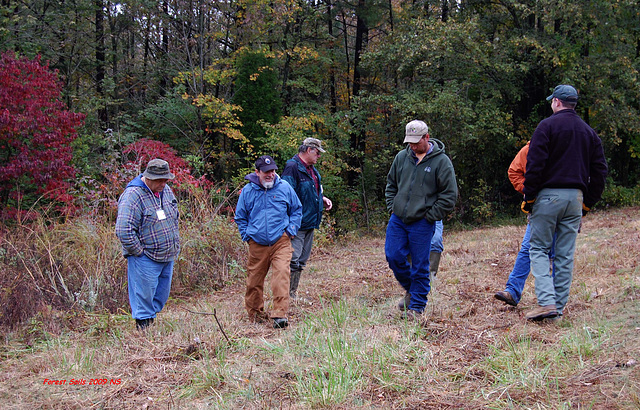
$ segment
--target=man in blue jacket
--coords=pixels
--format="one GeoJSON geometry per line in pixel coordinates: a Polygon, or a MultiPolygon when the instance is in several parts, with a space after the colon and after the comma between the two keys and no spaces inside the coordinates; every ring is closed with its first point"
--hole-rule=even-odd
{"type": "Polygon", "coordinates": [[[130,182],[119,199],[116,226],[116,234],[122,245],[122,252],[127,261],[128,289],[129,299],[133,317],[139,330],[143,330],[153,323],[157,313],[161,311],[168,299],[171,285],[174,261],[180,250],[178,225],[179,217],[177,201],[167,181],[175,177],[170,171],[168,163],[161,159],[152,159],[148,164],[145,172],[130,182]]]}
{"type": "Polygon", "coordinates": [[[320,174],[314,166],[325,151],[321,145],[321,141],[315,138],[306,138],[303,142],[295,156],[287,162],[282,177],[286,181],[293,187],[301,202],[303,207],[302,223],[297,235],[292,239],[293,253],[290,265],[291,272],[290,289],[290,298],[296,299],[298,286],[301,274],[311,253],[314,232],[320,225],[323,209],[329,210],[333,207],[331,200],[323,195],[321,180],[320,174]]]}
{"type": "Polygon", "coordinates": [[[270,267],[272,267],[271,287],[273,296],[273,309],[271,313],[274,328],[284,328],[288,326],[289,290],[290,272],[289,265],[292,253],[291,238],[295,237],[300,226],[302,215],[302,206],[293,188],[287,183],[281,180],[276,173],[277,165],[269,155],[259,157],[255,164],[256,171],[245,177],[249,182],[242,190],[237,204],[235,218],[242,240],[248,242],[249,248],[245,300],[245,306],[251,321],[260,322],[267,318],[264,308],[263,292],[265,279],[270,267]]]}
{"type": "Polygon", "coordinates": [[[539,320],[561,316],[568,299],[572,279],[575,245],[581,218],[601,198],[607,173],[607,166],[601,141],[594,130],[581,119],[574,110],[578,100],[578,94],[574,87],[567,85],[558,85],[547,99],[551,101],[552,115],[540,122],[532,137],[527,157],[522,208],[525,213],[530,213],[530,225],[531,229],[530,246],[531,271],[535,278],[535,290],[539,306],[525,315],[528,320],[539,320]],[[552,246],[554,231],[557,235],[555,251],[555,277],[549,275],[548,254],[552,246]]]}

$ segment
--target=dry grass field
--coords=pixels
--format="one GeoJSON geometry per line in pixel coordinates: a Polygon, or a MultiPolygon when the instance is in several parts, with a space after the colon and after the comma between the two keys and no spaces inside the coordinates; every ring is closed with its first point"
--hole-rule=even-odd
{"type": "Polygon", "coordinates": [[[532,277],[528,282],[519,307],[507,307],[493,298],[494,291],[503,289],[524,232],[524,225],[450,232],[445,225],[445,250],[425,314],[423,326],[400,319],[396,304],[402,293],[384,259],[384,238],[353,238],[342,243],[315,249],[299,289],[305,300],[291,305],[289,329],[276,331],[267,324],[249,324],[243,309],[243,277],[232,278],[224,289],[189,299],[173,297],[150,331],[137,332],[128,314],[47,312],[20,332],[5,332],[0,351],[0,404],[2,408],[109,409],[269,408],[500,409],[510,408],[561,409],[631,409],[640,407],[640,211],[637,207],[592,213],[585,218],[577,242],[573,289],[561,323],[525,323],[524,314],[536,305],[532,277]]]}

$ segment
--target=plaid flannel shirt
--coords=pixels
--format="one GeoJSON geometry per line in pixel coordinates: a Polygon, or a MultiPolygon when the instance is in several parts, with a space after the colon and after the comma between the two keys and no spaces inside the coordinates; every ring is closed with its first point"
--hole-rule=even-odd
{"type": "Polygon", "coordinates": [[[174,259],[180,251],[178,223],[179,215],[177,201],[170,187],[166,185],[161,195],[161,199],[157,197],[145,186],[130,185],[125,190],[118,201],[118,214],[116,224],[116,234],[121,243],[124,256],[139,256],[144,254],[151,259],[158,262],[166,262],[174,259]],[[162,208],[167,217],[159,221],[157,211],[162,208]]]}

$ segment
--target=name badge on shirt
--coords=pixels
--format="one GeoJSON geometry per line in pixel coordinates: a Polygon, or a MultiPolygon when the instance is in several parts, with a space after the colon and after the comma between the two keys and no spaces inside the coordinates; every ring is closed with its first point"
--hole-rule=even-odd
{"type": "Polygon", "coordinates": [[[162,220],[166,219],[166,215],[163,209],[160,209],[156,211],[158,219],[158,220],[162,220]]]}

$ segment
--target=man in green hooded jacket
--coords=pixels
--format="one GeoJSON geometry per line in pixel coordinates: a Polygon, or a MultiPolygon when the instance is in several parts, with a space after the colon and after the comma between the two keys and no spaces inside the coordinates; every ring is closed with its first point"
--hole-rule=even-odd
{"type": "Polygon", "coordinates": [[[457,197],[457,184],[453,166],[445,151],[444,143],[436,139],[430,139],[427,125],[423,121],[415,120],[407,123],[404,142],[409,145],[397,154],[388,173],[385,193],[387,206],[391,214],[386,233],[385,254],[390,267],[399,283],[410,296],[408,309],[402,313],[405,318],[419,319],[425,308],[430,287],[429,255],[436,222],[443,219],[453,210],[457,197]]]}

